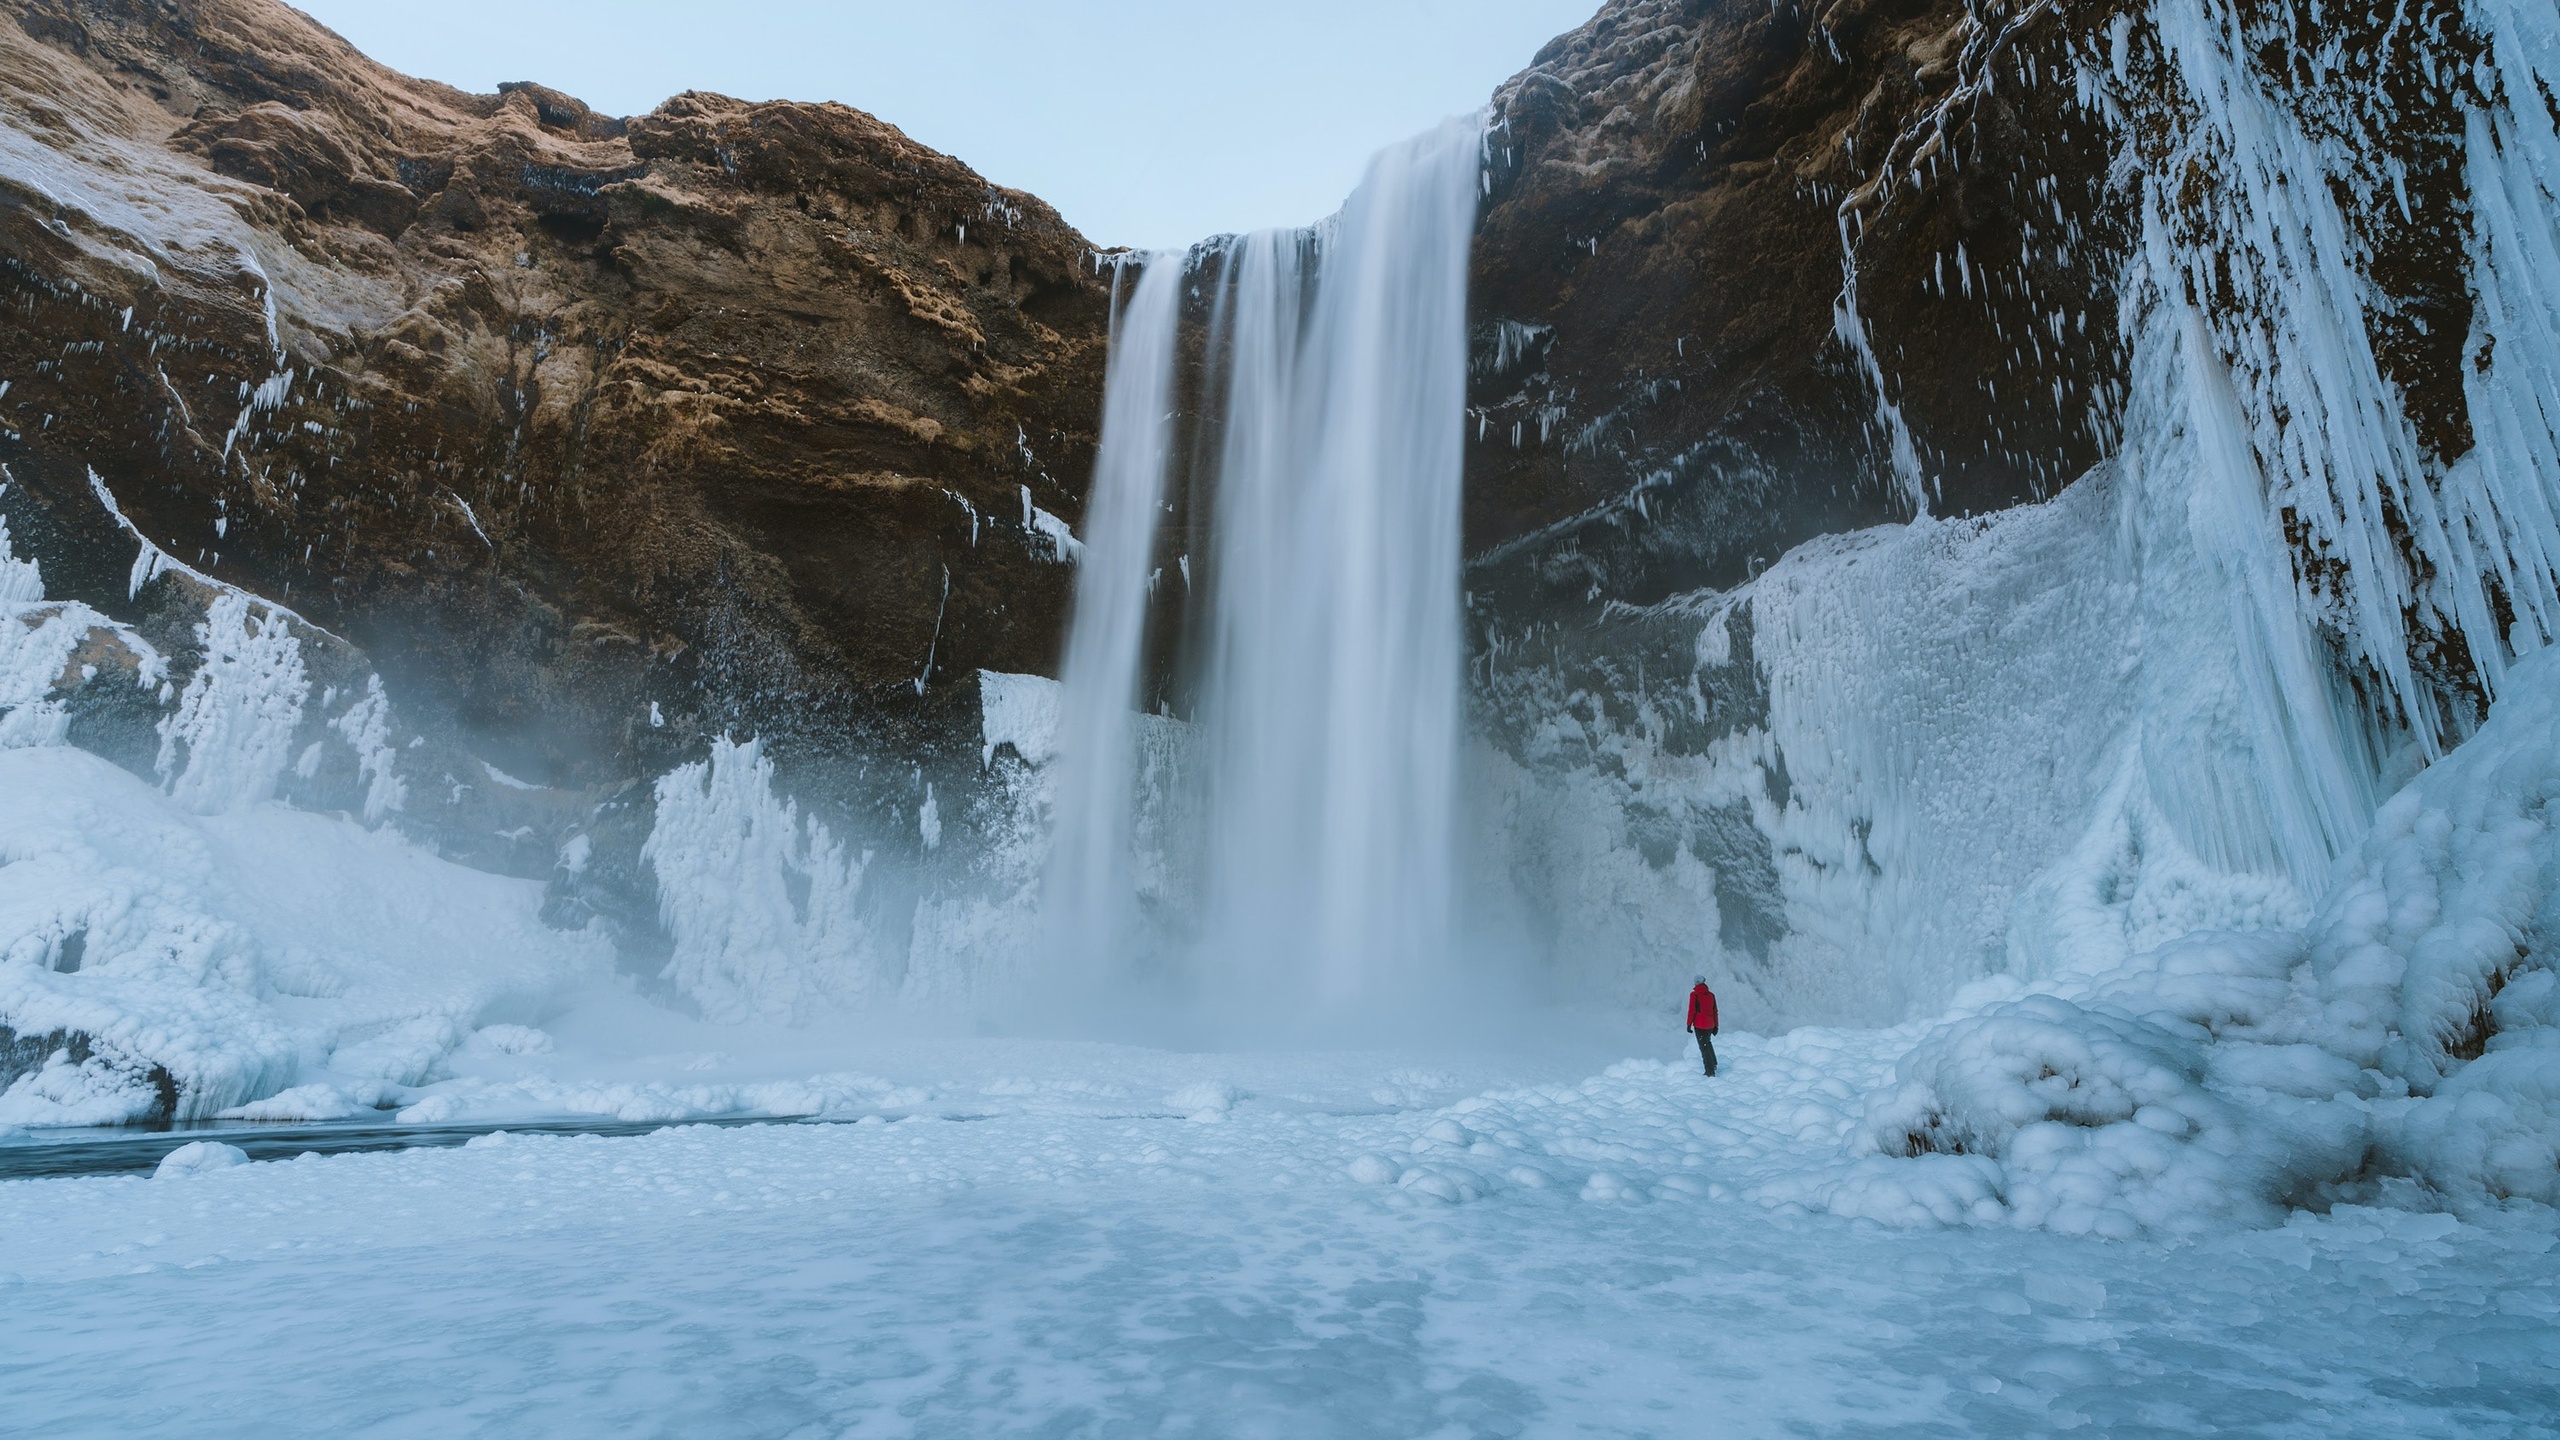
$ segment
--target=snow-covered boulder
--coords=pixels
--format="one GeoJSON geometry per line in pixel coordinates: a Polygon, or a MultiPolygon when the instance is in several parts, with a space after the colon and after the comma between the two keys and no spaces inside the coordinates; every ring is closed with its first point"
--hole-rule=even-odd
{"type": "Polygon", "coordinates": [[[195,1141],[177,1148],[162,1158],[154,1172],[154,1179],[181,1179],[196,1175],[234,1167],[249,1162],[246,1152],[236,1146],[216,1141],[195,1141]]]}
{"type": "MultiPolygon", "coordinates": [[[[2052,995],[2034,995],[1940,1026],[1899,1062],[1897,1087],[1871,1103],[1867,1120],[1870,1141],[1889,1157],[1978,1156],[1998,1164],[1997,1175],[1984,1171],[2010,1224],[2124,1238],[2143,1232],[2174,1232],[2227,1221],[2271,1223],[2286,1199],[2351,1173],[2364,1153],[2364,1122],[2357,1109],[2311,1104],[2245,1109],[2211,1083],[2215,1069],[2208,1044],[2117,1010],[2085,1007],[2052,995]]],[[[1866,1171],[1869,1182],[1903,1183],[1889,1168],[1866,1171]]]]}
{"type": "Polygon", "coordinates": [[[2463,1204],[2521,1199],[2560,1203],[2560,917],[2560,651],[2544,651],[2518,665],[2481,730],[2383,805],[2363,846],[2310,932],[2310,953],[2334,1022],[2333,1049],[2400,1082],[2420,1101],[2388,1112],[2378,1132],[2383,1164],[2463,1204]]]}
{"type": "Polygon", "coordinates": [[[540,921],[541,886],[449,864],[395,834],[270,803],[204,816],[125,771],[75,748],[0,749],[0,1050],[0,1124],[107,1124],[150,1117],[201,1118],[335,1076],[349,1086],[419,1084],[479,1026],[534,1017],[561,988],[610,970],[610,945],[600,934],[551,930],[540,921]]]}

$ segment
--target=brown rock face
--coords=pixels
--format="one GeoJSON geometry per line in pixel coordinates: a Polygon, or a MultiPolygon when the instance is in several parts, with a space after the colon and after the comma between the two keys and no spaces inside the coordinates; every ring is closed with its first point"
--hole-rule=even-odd
{"type": "Polygon", "coordinates": [[[534,84],[477,97],[391,73],[273,0],[21,0],[0,23],[0,455],[12,476],[0,505],[56,594],[130,614],[121,539],[88,478],[91,470],[147,538],[205,573],[288,605],[366,651],[408,717],[531,782],[594,788],[649,774],[727,728],[811,758],[930,758],[957,729],[942,711],[973,669],[1050,669],[1071,574],[1029,523],[1033,506],[1074,517],[1090,460],[1108,308],[1085,242],[1049,208],[840,105],[758,104],[688,93],[626,123],[534,84]]]}
{"type": "MultiPolygon", "coordinates": [[[[2296,284],[2254,255],[2231,158],[2144,9],[2108,0],[1834,0],[1801,6],[1744,0],[1612,0],[1584,27],[1553,42],[1495,97],[1494,178],[1475,261],[1476,356],[1467,518],[1475,615],[1490,653],[1509,655],[1560,623],[1578,629],[1603,601],[1642,606],[1701,587],[1730,588],[1806,538],[1910,516],[1978,514],[2050,496],[2117,448],[2130,362],[2117,289],[2135,269],[2146,175],[2181,174],[2161,224],[2185,253],[2217,258],[2179,281],[2234,357],[2265,352],[2266,298],[2296,284]]],[[[2450,11],[2402,24],[2390,10],[2328,15],[2279,0],[2238,0],[2209,23],[2233,27],[2255,85],[2337,156],[2331,182],[2347,198],[2368,337],[2435,470],[2470,448],[2462,338],[2470,331],[2462,120],[2482,42],[2450,11]]],[[[2412,659],[2440,685],[2461,690],[2471,663],[2413,613],[2412,659]]],[[[2295,534],[2298,570],[2315,590],[2343,563],[2307,528],[2295,534]]]]}
{"type": "Polygon", "coordinates": [[[1921,473],[1933,513],[1976,513],[2051,494],[2104,452],[2122,371],[2111,290],[2126,231],[2105,195],[2109,138],[2066,83],[1985,85],[1981,78],[2033,66],[2063,75],[2069,36],[2052,6],[1970,8],[1925,0],[1848,0],[1812,8],[1705,0],[1623,0],[1550,46],[1496,97],[1498,179],[1478,251],[1473,301],[1482,319],[1474,401],[1482,437],[1471,460],[1469,528],[1479,581],[1526,616],[1600,595],[1639,605],[1701,585],[1732,585],[1810,536],[1909,516],[1921,473]],[[1894,436],[1877,403],[1877,379],[1907,428],[1917,471],[1894,456],[1894,436]],[[1898,191],[1885,179],[1915,162],[1943,184],[1898,191]],[[2049,395],[2059,383],[2064,399],[2033,407],[1994,404],[1997,393],[2049,395]],[[2055,311],[2070,317],[2065,341],[2036,327],[2055,311]]]}

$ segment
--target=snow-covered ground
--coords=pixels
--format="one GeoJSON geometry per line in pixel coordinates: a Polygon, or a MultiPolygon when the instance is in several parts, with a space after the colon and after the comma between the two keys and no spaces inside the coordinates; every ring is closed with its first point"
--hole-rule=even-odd
{"type": "Polygon", "coordinates": [[[2345,1206],[2267,1227],[2121,1242],[2000,1228],[1893,1229],[1748,1199],[1773,1177],[1835,1162],[1858,1142],[1859,1101],[1893,1059],[1879,1033],[1727,1038],[1724,1074],[1701,1079],[1675,1030],[1647,1058],[1569,1082],[1570,1056],[1211,1056],[1064,1043],[913,1041],[881,1050],[882,1079],[948,1119],[731,1130],[679,1126],[637,1139],[490,1137],[460,1149],[312,1158],[167,1175],[0,1183],[0,1293],[10,1427],[29,1434],[1381,1436],[2034,1433],[2479,1436],[2560,1434],[2560,1258],[2546,1211],[2449,1215],[2345,1206]]]}

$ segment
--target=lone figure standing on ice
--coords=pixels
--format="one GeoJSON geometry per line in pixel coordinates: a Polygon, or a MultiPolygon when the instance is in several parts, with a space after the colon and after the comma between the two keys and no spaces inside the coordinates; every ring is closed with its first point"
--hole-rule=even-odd
{"type": "Polygon", "coordinates": [[[1711,1038],[1718,1028],[1717,1000],[1703,975],[1697,976],[1688,1000],[1687,1028],[1696,1038],[1701,1053],[1705,1076],[1713,1077],[1717,1072],[1718,1062],[1711,1038]]]}

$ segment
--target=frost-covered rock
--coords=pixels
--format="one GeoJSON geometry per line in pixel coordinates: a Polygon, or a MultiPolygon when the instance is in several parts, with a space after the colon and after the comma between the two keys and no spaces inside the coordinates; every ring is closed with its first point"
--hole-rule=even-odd
{"type": "Polygon", "coordinates": [[[2522,663],[2481,731],[2381,807],[2366,842],[2312,932],[2321,982],[2344,1028],[2340,1043],[2353,1057],[2403,1078],[2414,1093],[2427,1094],[2495,1044],[2534,1044],[2555,1035],[2539,981],[2506,998],[2508,987],[2553,974],[2552,946],[2560,941],[2560,731],[2560,652],[2547,652],[2522,663]]]}
{"type": "MultiPolygon", "coordinates": [[[[1942,1025],[1899,1062],[1897,1088],[1869,1106],[1869,1139],[1886,1155],[1980,1157],[1998,1168],[1974,1168],[2012,1224],[2121,1238],[2148,1231],[2180,1231],[2227,1221],[2270,1223],[2284,1201],[2350,1174],[2364,1152],[2364,1117],[2353,1107],[2246,1109],[2208,1084],[2213,1068],[2207,1045],[2143,1020],[2039,994],[1942,1025]]],[[[1892,1170],[1869,1168],[1856,1183],[1900,1186],[1892,1170]]],[[[1946,1184],[1941,1166],[1919,1178],[1923,1189],[1946,1184]]],[[[1962,1207],[1970,1218],[1984,1196],[1975,1196],[1962,1207]]],[[[1847,1209],[1872,1209],[1874,1201],[1860,1198],[1847,1209]]]]}
{"type": "Polygon", "coordinates": [[[858,912],[868,857],[839,840],[825,823],[774,790],[775,766],[755,739],[740,744],[722,736],[707,759],[673,770],[656,783],[656,821],[641,854],[655,874],[662,921],[674,945],[665,976],[714,1019],[804,1018],[821,1006],[859,1000],[872,988],[876,970],[871,932],[858,912]]]}
{"type": "Polygon", "coordinates": [[[391,834],[266,803],[223,815],[198,815],[134,776],[78,749],[52,748],[0,750],[0,1025],[23,1039],[0,1050],[38,1050],[10,1064],[0,1110],[10,1124],[80,1124],[210,1116],[334,1074],[352,1085],[420,1083],[477,1025],[539,1010],[548,997],[609,967],[610,946],[599,934],[555,932],[539,920],[540,886],[454,866],[391,834]]]}
{"type": "Polygon", "coordinates": [[[2336,1024],[2334,1049],[2398,1080],[2421,1099],[2379,1127],[2384,1163],[2463,1202],[2519,1198],[2560,1203],[2560,649],[2522,661],[2480,731],[2382,806],[2367,840],[2311,932],[2311,955],[2336,1024]]]}
{"type": "Polygon", "coordinates": [[[163,1157],[154,1171],[153,1179],[181,1179],[248,1163],[247,1153],[237,1146],[215,1141],[195,1141],[179,1147],[163,1157]]]}
{"type": "Polygon", "coordinates": [[[2394,1167],[2424,1181],[2459,1205],[2524,1200],[2560,1205],[2560,1047],[2547,1039],[2491,1054],[2469,1064],[2430,1097],[2380,1127],[2384,1152],[2394,1167]]]}
{"type": "Polygon", "coordinates": [[[202,655],[173,712],[163,723],[157,767],[180,805],[206,815],[224,812],[270,799],[290,763],[309,688],[300,645],[286,617],[233,589],[217,593],[195,633],[202,655]]]}
{"type": "Polygon", "coordinates": [[[0,1090],[0,1125],[108,1125],[170,1111],[177,1087],[167,1069],[118,1051],[109,1040],[105,1053],[99,1053],[102,1043],[86,1033],[65,1029],[16,1041],[0,1026],[0,1046],[15,1053],[5,1090],[0,1090]]]}

